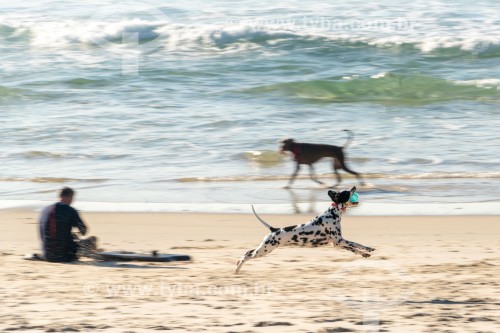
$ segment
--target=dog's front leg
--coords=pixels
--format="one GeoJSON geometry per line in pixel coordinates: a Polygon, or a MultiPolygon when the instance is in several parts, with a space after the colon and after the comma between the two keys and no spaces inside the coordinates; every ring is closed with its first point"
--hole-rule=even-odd
{"type": "Polygon", "coordinates": [[[296,166],[294,173],[291,175],[288,185],[284,188],[290,188],[294,181],[300,170],[300,165],[297,161],[296,166]]]}
{"type": "Polygon", "coordinates": [[[375,250],[375,249],[368,247],[362,245],[357,243],[346,240],[342,238],[340,238],[336,240],[335,245],[343,248],[352,252],[356,254],[362,255],[364,257],[370,257],[370,254],[366,252],[371,252],[375,250]]]}
{"type": "Polygon", "coordinates": [[[312,164],[309,165],[310,171],[310,176],[311,180],[320,184],[323,185],[324,183],[317,179],[315,173],[314,168],[312,164]]]}
{"type": "Polygon", "coordinates": [[[351,246],[353,246],[357,248],[367,252],[371,252],[375,251],[375,249],[370,247],[365,246],[358,243],[346,240],[347,243],[351,246]]]}

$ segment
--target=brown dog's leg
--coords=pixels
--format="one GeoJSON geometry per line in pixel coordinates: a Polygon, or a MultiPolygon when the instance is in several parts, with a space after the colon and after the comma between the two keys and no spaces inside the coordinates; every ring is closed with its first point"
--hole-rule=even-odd
{"type": "Polygon", "coordinates": [[[347,167],[344,163],[342,168],[347,172],[352,174],[356,176],[361,185],[365,185],[365,183],[363,179],[359,173],[355,172],[347,167]]]}
{"type": "Polygon", "coordinates": [[[294,172],[291,176],[288,184],[285,188],[290,188],[294,181],[300,169],[300,165],[298,162],[296,165],[296,168],[294,172]]]}
{"type": "Polygon", "coordinates": [[[334,163],[334,168],[337,175],[337,179],[338,179],[340,184],[340,176],[337,171],[336,169],[339,168],[339,167],[347,172],[352,174],[356,176],[361,185],[365,185],[364,181],[360,174],[348,168],[346,164],[345,163],[345,157],[343,153],[338,155],[338,160],[336,159],[334,163]]]}
{"type": "Polygon", "coordinates": [[[318,180],[316,177],[313,165],[311,164],[309,165],[310,171],[310,177],[313,181],[323,185],[324,183],[318,180]]]}
{"type": "Polygon", "coordinates": [[[333,164],[333,169],[336,176],[337,182],[334,186],[334,187],[339,185],[341,182],[342,181],[340,173],[338,172],[338,168],[342,168],[337,159],[334,159],[333,164]]]}

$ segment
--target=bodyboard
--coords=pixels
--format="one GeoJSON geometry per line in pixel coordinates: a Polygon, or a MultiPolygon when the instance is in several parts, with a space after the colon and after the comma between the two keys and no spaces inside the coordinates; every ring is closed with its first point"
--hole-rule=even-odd
{"type": "Polygon", "coordinates": [[[185,261],[189,261],[191,260],[190,256],[186,255],[178,254],[167,254],[157,253],[155,250],[151,253],[142,253],[122,251],[112,251],[110,252],[98,252],[97,255],[100,260],[109,261],[135,261],[158,262],[185,261]]]}

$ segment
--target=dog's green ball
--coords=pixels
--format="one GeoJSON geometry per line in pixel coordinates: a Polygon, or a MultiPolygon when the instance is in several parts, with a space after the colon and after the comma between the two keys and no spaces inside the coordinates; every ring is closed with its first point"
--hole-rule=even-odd
{"type": "Polygon", "coordinates": [[[359,196],[355,191],[351,196],[350,198],[350,202],[353,203],[354,203],[358,202],[359,196]]]}

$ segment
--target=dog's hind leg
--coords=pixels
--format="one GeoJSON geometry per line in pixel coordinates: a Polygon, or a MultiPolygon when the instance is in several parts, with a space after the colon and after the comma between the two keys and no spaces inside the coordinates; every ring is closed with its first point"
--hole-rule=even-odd
{"type": "Polygon", "coordinates": [[[238,260],[237,265],[235,272],[235,274],[238,274],[243,264],[247,261],[253,258],[252,256],[255,250],[249,250],[238,260]]]}
{"type": "Polygon", "coordinates": [[[333,164],[333,169],[336,176],[337,182],[334,186],[334,187],[340,184],[342,180],[341,177],[340,173],[338,172],[338,168],[341,168],[341,166],[337,159],[334,159],[333,164]]]}
{"type": "Polygon", "coordinates": [[[361,185],[365,185],[365,183],[361,175],[358,173],[348,168],[346,164],[345,165],[345,160],[341,159],[343,160],[339,160],[340,165],[342,169],[351,174],[355,175],[358,180],[359,181],[361,185]]]}
{"type": "Polygon", "coordinates": [[[242,266],[246,261],[262,257],[268,254],[274,250],[278,246],[273,239],[273,234],[266,237],[257,249],[247,251],[240,259],[237,263],[237,266],[234,274],[238,274],[242,266]]]}
{"type": "MultiPolygon", "coordinates": [[[[337,155],[334,162],[334,168],[338,176],[337,170],[336,169],[340,168],[351,174],[355,175],[361,185],[365,185],[364,181],[360,174],[352,170],[348,167],[347,166],[345,162],[345,154],[343,150],[340,150],[337,155]]],[[[339,179],[338,177],[339,181],[340,183],[340,177],[339,179]]]]}

